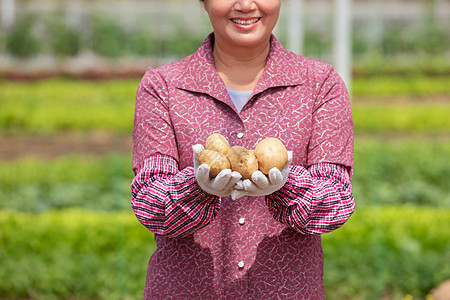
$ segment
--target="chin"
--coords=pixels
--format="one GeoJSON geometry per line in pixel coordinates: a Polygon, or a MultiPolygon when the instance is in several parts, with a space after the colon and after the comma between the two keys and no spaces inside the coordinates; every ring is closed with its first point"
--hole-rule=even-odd
{"type": "Polygon", "coordinates": [[[270,38],[270,34],[262,36],[249,33],[250,34],[243,34],[235,35],[230,38],[233,43],[237,46],[242,47],[255,47],[260,46],[269,42],[270,38]]]}

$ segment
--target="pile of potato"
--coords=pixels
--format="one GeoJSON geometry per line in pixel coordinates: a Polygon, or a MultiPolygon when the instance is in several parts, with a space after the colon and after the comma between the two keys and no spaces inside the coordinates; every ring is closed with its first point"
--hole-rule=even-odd
{"type": "Polygon", "coordinates": [[[200,164],[204,163],[210,166],[210,176],[215,177],[224,169],[230,169],[238,172],[242,175],[242,179],[250,179],[253,173],[258,170],[267,175],[270,169],[276,167],[281,171],[287,163],[288,157],[287,150],[281,141],[272,137],[264,139],[257,144],[254,150],[249,150],[242,146],[233,146],[232,148],[226,138],[222,134],[214,133],[207,138],[205,145],[205,150],[199,154],[199,160],[200,164]]]}

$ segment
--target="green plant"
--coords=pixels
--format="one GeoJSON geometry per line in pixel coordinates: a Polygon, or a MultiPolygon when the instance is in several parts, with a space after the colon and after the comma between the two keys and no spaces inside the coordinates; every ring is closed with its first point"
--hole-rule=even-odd
{"type": "Polygon", "coordinates": [[[6,48],[9,53],[15,56],[22,58],[27,58],[40,53],[41,48],[40,43],[37,37],[34,30],[35,22],[35,18],[31,15],[25,15],[17,20],[16,24],[8,34],[6,40],[6,48]]]}
{"type": "Polygon", "coordinates": [[[154,56],[156,57],[161,56],[161,41],[155,38],[154,34],[150,30],[146,29],[142,29],[135,31],[126,33],[125,36],[126,41],[125,43],[127,55],[128,54],[140,56],[154,56]]]}
{"type": "Polygon", "coordinates": [[[396,103],[358,102],[356,99],[352,105],[354,126],[357,133],[371,132],[414,133],[439,133],[448,132],[450,129],[450,119],[447,117],[450,112],[450,103],[442,102],[416,102],[407,104],[403,103],[396,103]]]}
{"type": "Polygon", "coordinates": [[[361,138],[356,140],[355,147],[355,169],[352,183],[354,196],[359,206],[383,204],[388,205],[406,204],[413,205],[429,205],[437,207],[450,207],[450,188],[447,180],[450,175],[450,162],[445,158],[450,156],[450,143],[426,137],[422,139],[410,139],[402,138],[386,140],[379,138],[361,138]]]}
{"type": "Polygon", "coordinates": [[[155,247],[152,234],[139,224],[131,211],[112,213],[95,212],[76,210],[63,210],[39,214],[26,214],[1,211],[0,216],[0,241],[2,245],[0,249],[0,259],[2,263],[0,270],[0,298],[5,299],[27,298],[40,299],[135,299],[142,295],[147,262],[155,247]]]}
{"type": "Polygon", "coordinates": [[[406,294],[410,294],[419,299],[423,299],[431,289],[450,277],[450,268],[444,263],[450,259],[450,247],[448,243],[450,236],[450,209],[434,209],[410,206],[374,207],[357,208],[355,213],[342,228],[332,233],[323,236],[323,240],[325,260],[325,280],[328,299],[380,299],[388,293],[392,299],[399,299],[406,294]]]}
{"type": "MultiPolygon", "coordinates": [[[[379,76],[371,76],[359,78],[355,78],[352,89],[353,96],[393,97],[411,96],[419,96],[423,97],[435,95],[448,95],[450,92],[450,88],[449,81],[447,76],[432,76],[428,77],[419,75],[405,76],[398,76],[392,75],[390,76],[383,75],[379,76]]],[[[417,105],[416,103],[407,105],[417,105]]]]}
{"type": "Polygon", "coordinates": [[[305,30],[304,45],[304,56],[315,58],[315,57],[319,58],[323,56],[328,55],[332,50],[332,36],[329,32],[325,32],[319,31],[313,29],[305,30]]]}
{"type": "Polygon", "coordinates": [[[445,23],[443,24],[438,21],[435,16],[436,7],[435,6],[435,1],[425,1],[423,10],[425,16],[420,27],[419,33],[414,41],[415,43],[414,47],[427,54],[435,55],[440,53],[444,53],[449,50],[450,38],[450,33],[445,23]]]}
{"type": "Polygon", "coordinates": [[[114,210],[130,208],[130,182],[134,176],[131,169],[131,156],[125,155],[111,154],[105,157],[67,156],[50,161],[28,158],[13,162],[0,162],[0,196],[1,202],[0,207],[22,211],[42,211],[72,207],[80,207],[101,210],[114,210]]]}
{"type": "Polygon", "coordinates": [[[110,131],[125,133],[130,133],[132,129],[134,104],[136,91],[139,80],[111,81],[98,82],[92,81],[81,81],[58,79],[52,79],[33,83],[21,82],[0,82],[0,96],[2,100],[0,104],[0,133],[5,131],[12,132],[22,132],[46,134],[59,132],[72,131],[85,132],[89,130],[110,131]]]}
{"type": "Polygon", "coordinates": [[[368,40],[367,36],[367,32],[368,31],[361,29],[365,27],[358,26],[354,26],[353,32],[352,35],[352,55],[356,57],[358,57],[362,56],[367,53],[375,50],[376,52],[376,49],[372,49],[372,47],[376,47],[376,45],[374,45],[368,40]]]}
{"type": "Polygon", "coordinates": [[[391,25],[389,29],[385,29],[383,32],[381,44],[381,50],[384,55],[393,55],[397,53],[408,53],[414,49],[413,44],[413,40],[411,36],[411,32],[409,32],[409,26],[406,24],[398,23],[398,22],[391,25]]]}
{"type": "Polygon", "coordinates": [[[89,38],[89,43],[95,53],[108,57],[117,57],[124,54],[125,48],[125,38],[123,29],[119,25],[112,17],[95,15],[91,19],[91,24],[89,38]]]}
{"type": "MultiPolygon", "coordinates": [[[[0,271],[0,299],[32,298],[37,299],[135,299],[142,296],[148,259],[156,247],[151,233],[138,222],[131,210],[116,212],[94,212],[86,210],[69,209],[38,213],[22,213],[0,210],[0,257],[2,264],[0,271]]],[[[371,207],[359,208],[343,227],[331,233],[322,236],[325,260],[324,276],[327,299],[379,299],[388,292],[395,300],[406,294],[422,298],[433,288],[450,276],[450,267],[444,263],[450,259],[450,248],[448,244],[450,237],[450,209],[407,206],[371,207]]]]}
{"type": "Polygon", "coordinates": [[[5,31],[0,31],[0,53],[6,53],[6,45],[7,35],[5,31]]]}
{"type": "Polygon", "coordinates": [[[433,78],[439,81],[443,78],[447,78],[450,71],[450,62],[445,54],[440,54],[431,56],[423,53],[417,54],[403,55],[400,57],[387,57],[376,51],[373,51],[361,56],[353,61],[353,74],[355,80],[367,80],[367,78],[386,78],[384,79],[402,77],[406,79],[413,78],[424,78],[430,81],[429,89],[434,89],[433,78]]]}
{"type": "Polygon", "coordinates": [[[50,48],[52,53],[59,57],[68,57],[77,55],[80,51],[82,46],[82,34],[80,30],[69,26],[61,16],[60,14],[56,16],[51,16],[45,23],[47,30],[47,35],[46,39],[50,48]]]}
{"type": "Polygon", "coordinates": [[[173,37],[166,39],[161,40],[161,52],[162,50],[161,56],[171,55],[175,57],[184,57],[193,53],[194,53],[201,44],[203,42],[203,38],[196,38],[192,36],[187,32],[181,30],[173,37]]]}

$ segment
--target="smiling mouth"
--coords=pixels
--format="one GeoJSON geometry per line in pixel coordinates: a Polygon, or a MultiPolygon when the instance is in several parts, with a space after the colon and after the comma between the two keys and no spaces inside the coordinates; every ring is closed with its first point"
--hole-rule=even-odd
{"type": "Polygon", "coordinates": [[[255,18],[246,20],[238,19],[231,19],[232,22],[236,24],[243,25],[251,25],[259,21],[262,18],[255,18]]]}

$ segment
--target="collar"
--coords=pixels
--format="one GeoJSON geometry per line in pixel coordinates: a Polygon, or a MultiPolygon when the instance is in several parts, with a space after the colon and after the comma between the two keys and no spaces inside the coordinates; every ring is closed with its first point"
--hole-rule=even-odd
{"type": "MultiPolygon", "coordinates": [[[[231,99],[225,99],[224,94],[227,94],[226,88],[214,65],[213,49],[214,39],[214,33],[211,32],[196,52],[190,57],[185,70],[175,82],[177,82],[176,87],[194,92],[203,93],[207,94],[221,101],[228,103],[231,99]]],[[[267,89],[274,87],[302,85],[306,78],[302,69],[302,57],[286,50],[276,38],[273,34],[270,39],[270,48],[265,68],[261,76],[256,85],[252,95],[262,92],[267,89]]]]}

